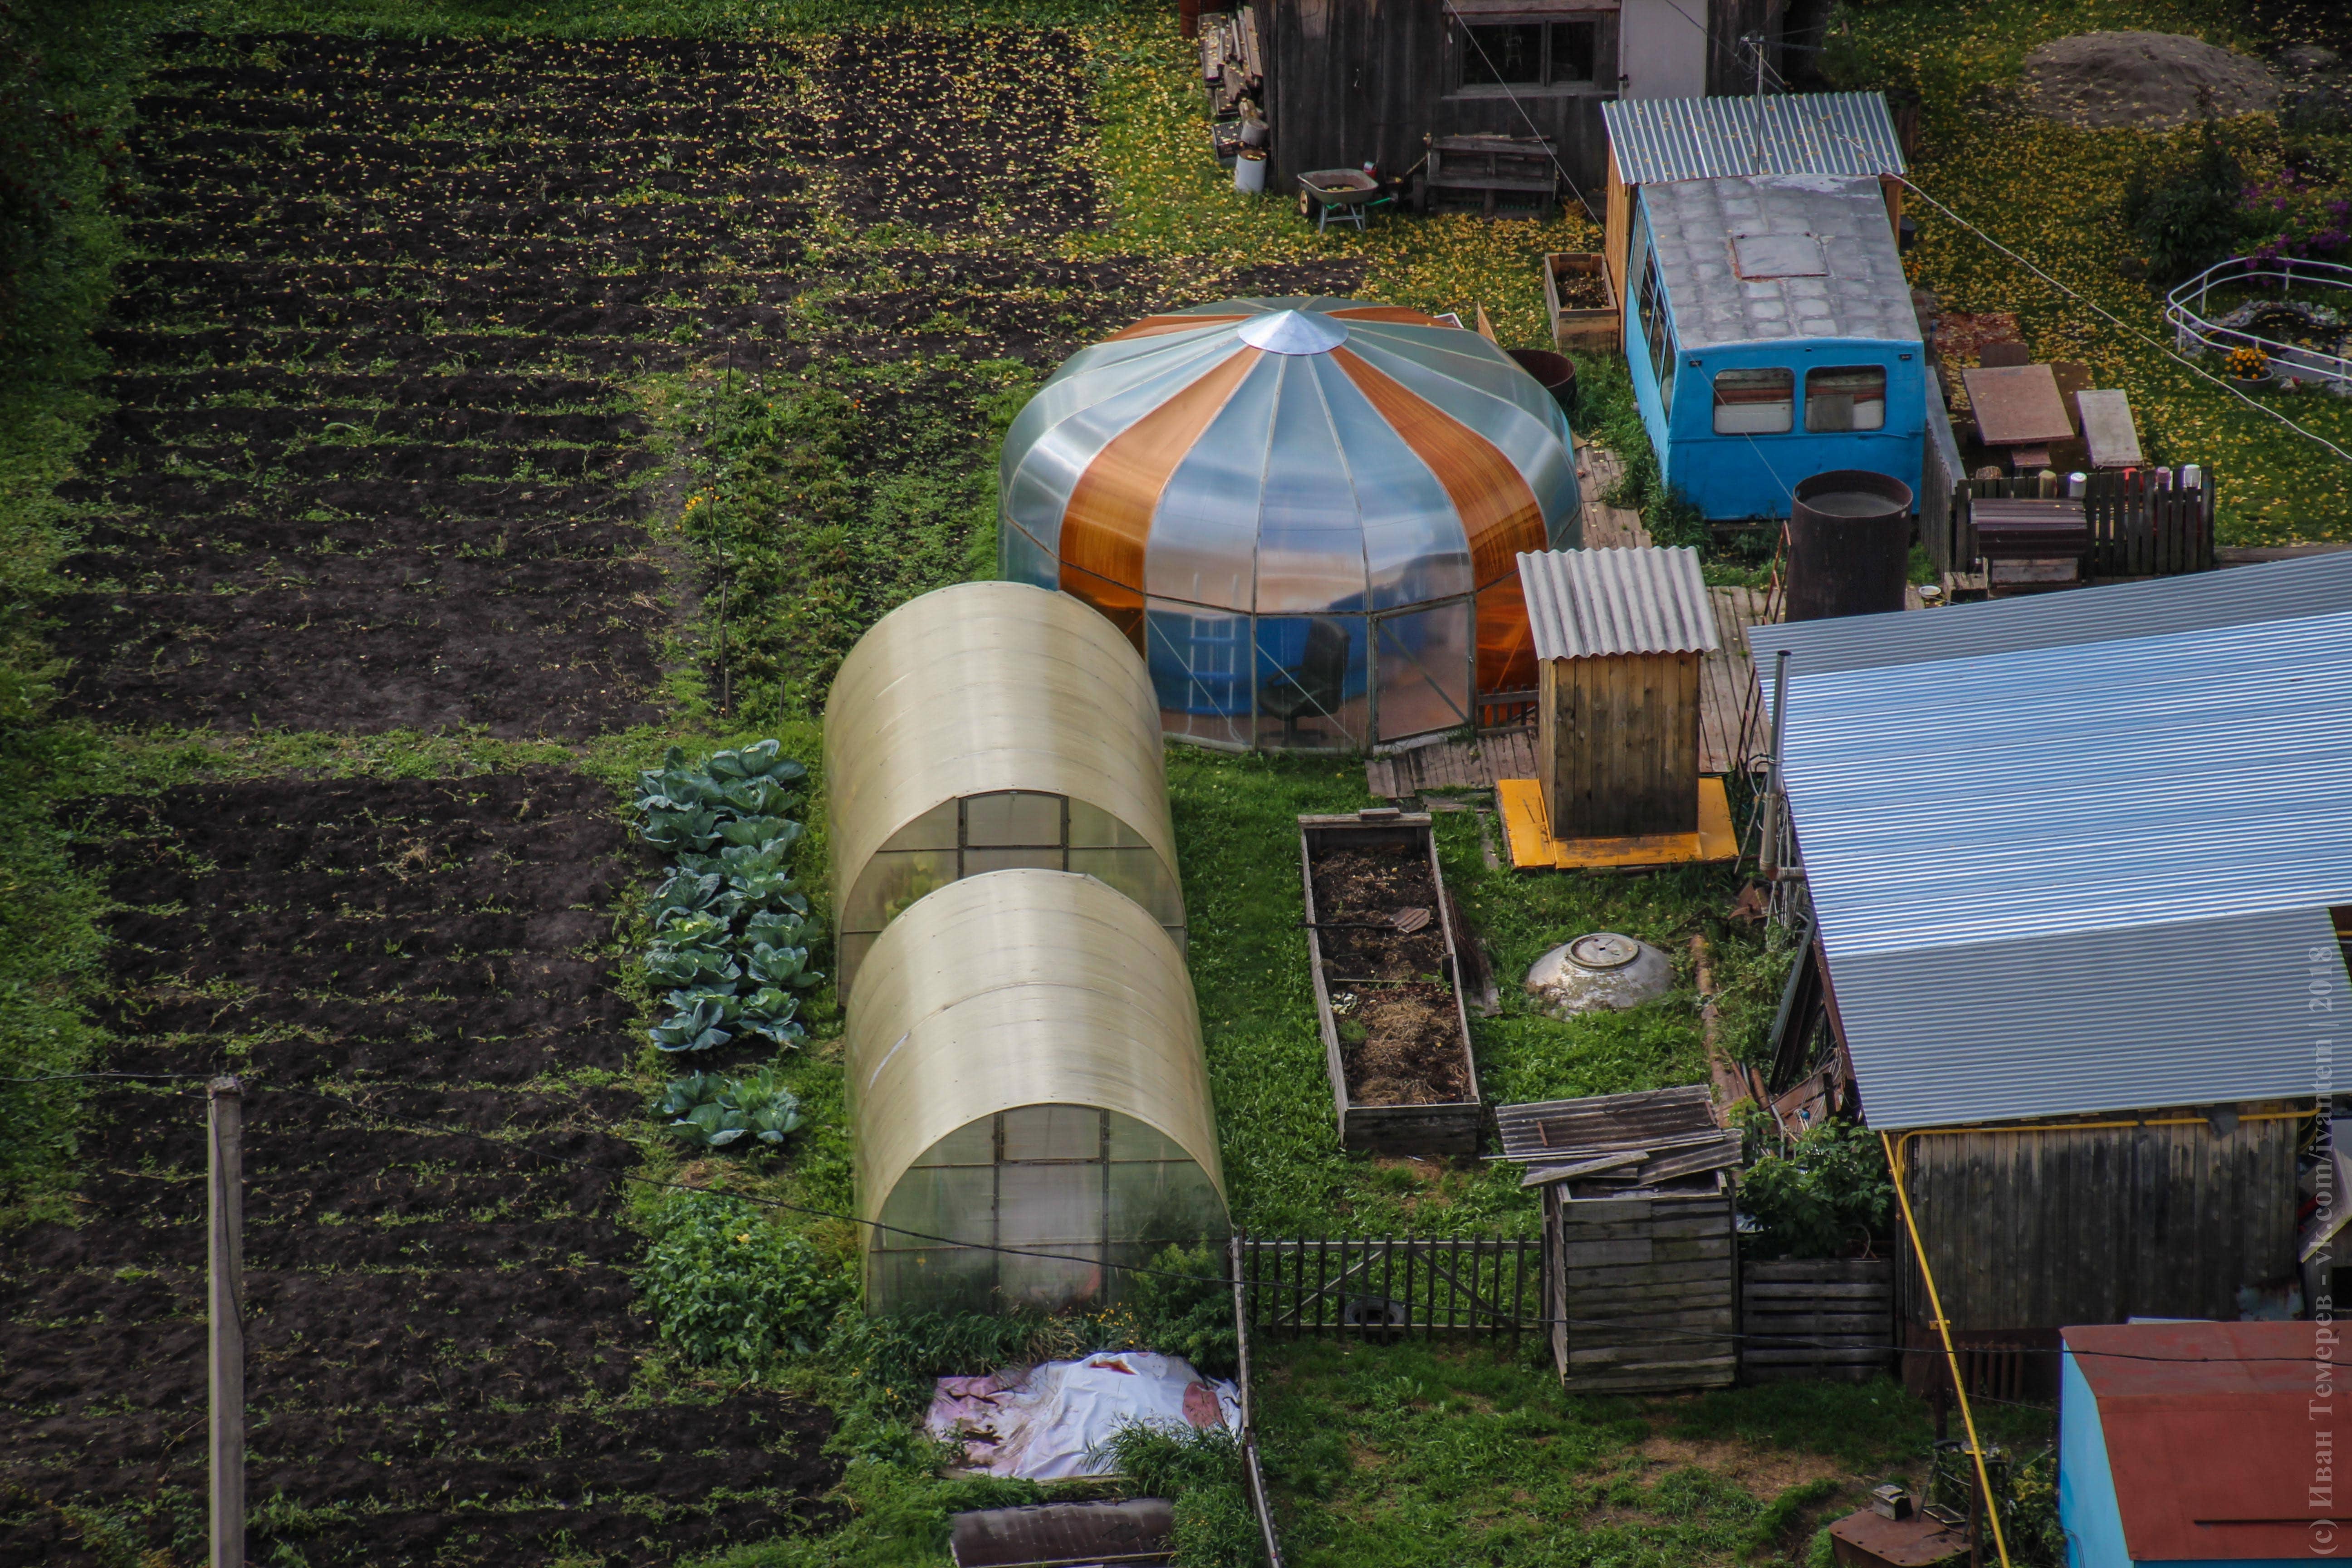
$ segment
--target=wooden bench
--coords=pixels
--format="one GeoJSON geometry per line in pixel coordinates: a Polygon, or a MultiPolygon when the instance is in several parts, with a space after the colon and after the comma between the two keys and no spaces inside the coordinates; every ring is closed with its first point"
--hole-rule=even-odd
{"type": "Polygon", "coordinates": [[[1499,136],[1448,136],[1432,141],[1421,190],[1421,207],[1425,214],[1444,203],[1477,203],[1483,216],[1492,218],[1503,208],[1532,214],[1548,214],[1558,203],[1558,169],[1549,140],[1499,136]]]}

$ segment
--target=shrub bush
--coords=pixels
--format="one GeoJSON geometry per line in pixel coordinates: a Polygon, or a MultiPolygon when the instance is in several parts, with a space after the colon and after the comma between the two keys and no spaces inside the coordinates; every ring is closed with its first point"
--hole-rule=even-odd
{"type": "MultiPolygon", "coordinates": [[[[1810,1131],[1785,1151],[1752,1152],[1738,1188],[1739,1205],[1759,1224],[1760,1232],[1743,1245],[1749,1256],[1764,1258],[1830,1258],[1848,1256],[1891,1227],[1895,1197],[1890,1173],[1877,1136],[1858,1124],[1830,1121],[1810,1131]]],[[[1750,1124],[1750,1142],[1770,1137],[1769,1123],[1760,1121],[1750,1124]]]]}
{"type": "Polygon", "coordinates": [[[663,1336],[696,1364],[759,1370],[784,1350],[804,1354],[824,1340],[827,1327],[847,1296],[844,1283],[810,1243],[788,1232],[751,1204],[724,1194],[689,1192],[667,1201],[657,1215],[656,1238],[639,1280],[663,1336]]]}

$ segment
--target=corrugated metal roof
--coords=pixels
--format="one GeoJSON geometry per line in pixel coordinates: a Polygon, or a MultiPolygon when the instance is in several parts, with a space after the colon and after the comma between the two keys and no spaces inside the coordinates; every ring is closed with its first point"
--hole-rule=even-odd
{"type": "Polygon", "coordinates": [[[2352,559],[2319,558],[2032,599],[1756,630],[1750,635],[1769,689],[1772,654],[1790,649],[1783,749],[1786,788],[1868,1121],[1886,1128],[2308,1094],[2315,1074],[2307,963],[2340,995],[2347,984],[2325,912],[2352,891],[2352,559]]]}
{"type": "MultiPolygon", "coordinates": [[[[2196,1322],[2077,1326],[2063,1331],[2069,1367],[2095,1396],[2095,1409],[2078,1410],[2070,1387],[2064,1420],[2101,1437],[2128,1555],[2132,1560],[2282,1560],[2311,1554],[2312,1388],[2330,1383],[2338,1347],[2320,1324],[2308,1322],[2196,1322]]],[[[2095,1468],[2072,1479],[2076,1494],[2095,1498],[2099,1478],[2095,1468]]]]}
{"type": "Polygon", "coordinates": [[[1873,176],[1906,172],[1901,148],[1884,94],[1875,91],[1750,97],[1619,100],[1602,104],[1604,121],[1621,176],[1627,184],[1639,184],[1750,174],[1813,174],[1873,176]]]}
{"type": "MultiPolygon", "coordinates": [[[[1639,198],[1680,346],[1685,350],[1794,339],[1844,339],[1919,344],[1921,336],[1906,276],[1874,180],[1795,174],[1696,180],[1644,187],[1639,198]],[[1752,239],[1811,240],[1811,247],[1795,248],[1819,259],[1799,263],[1820,270],[1744,277],[1734,266],[1738,242],[1752,239]]],[[[1790,264],[1791,258],[1765,258],[1750,273],[1790,264]]]]}
{"type": "Polygon", "coordinates": [[[1697,555],[1695,549],[1650,547],[1520,553],[1517,561],[1539,659],[1709,651],[1720,646],[1697,555]]]}

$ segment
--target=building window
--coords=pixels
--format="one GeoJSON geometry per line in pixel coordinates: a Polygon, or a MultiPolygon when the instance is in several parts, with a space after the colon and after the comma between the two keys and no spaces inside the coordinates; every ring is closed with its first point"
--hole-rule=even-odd
{"type": "Polygon", "coordinates": [[[1713,382],[1713,426],[1715,433],[1748,435],[1787,433],[1793,427],[1794,373],[1788,368],[1727,369],[1717,374],[1713,382]]]}
{"type": "Polygon", "coordinates": [[[1459,26],[1460,87],[1539,88],[1589,83],[1594,80],[1598,25],[1590,21],[1526,22],[1459,26]]]}
{"type": "Polygon", "coordinates": [[[1883,366],[1825,367],[1809,371],[1806,379],[1806,429],[1814,432],[1868,431],[1885,427],[1886,373],[1883,366]]]}
{"type": "Polygon", "coordinates": [[[1671,418],[1673,390],[1678,354],[1654,251],[1645,244],[1638,296],[1638,307],[1643,332],[1658,386],[1663,416],[1671,418]]]}

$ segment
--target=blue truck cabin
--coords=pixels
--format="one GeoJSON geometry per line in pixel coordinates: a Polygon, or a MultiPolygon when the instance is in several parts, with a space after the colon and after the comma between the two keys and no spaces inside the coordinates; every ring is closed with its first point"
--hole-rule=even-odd
{"type": "Polygon", "coordinates": [[[1920,486],[1927,404],[1924,346],[1879,182],[1873,178],[1803,174],[1717,177],[1644,185],[1639,192],[1628,263],[1625,349],[1638,403],[1669,489],[1679,491],[1711,521],[1787,515],[1797,482],[1824,471],[1859,468],[1920,486]]]}

